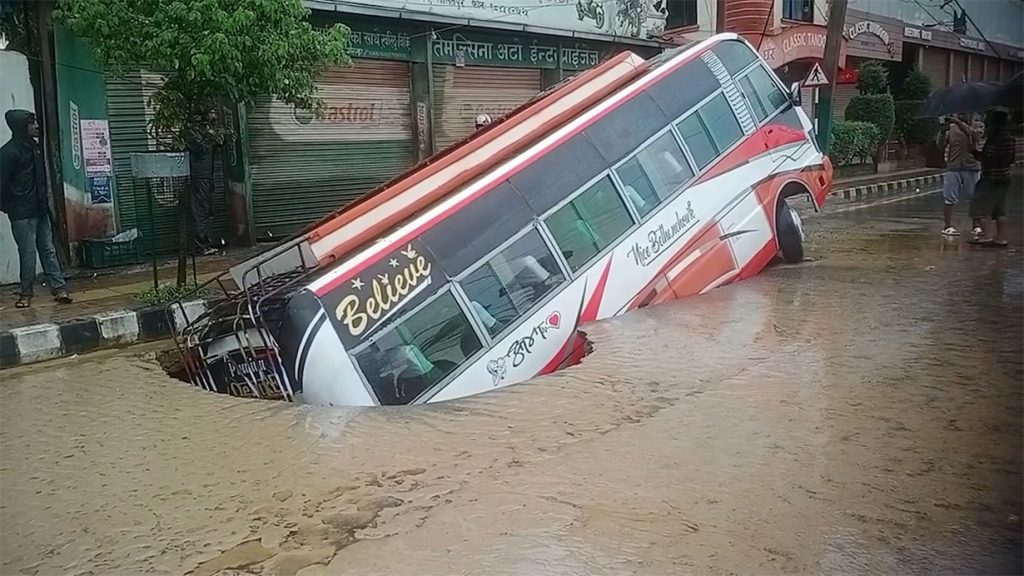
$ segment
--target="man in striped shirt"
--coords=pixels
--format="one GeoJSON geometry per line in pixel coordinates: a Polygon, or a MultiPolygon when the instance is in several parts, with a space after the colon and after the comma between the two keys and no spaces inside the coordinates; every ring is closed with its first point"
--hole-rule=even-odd
{"type": "Polygon", "coordinates": [[[1007,243],[1003,236],[1006,222],[1005,206],[1006,198],[1011,182],[1011,167],[1015,160],[1015,141],[1010,133],[1008,125],[1008,116],[1005,111],[997,110],[989,113],[986,125],[989,131],[983,150],[977,155],[981,161],[981,178],[977,185],[974,196],[970,204],[970,217],[980,219],[983,230],[982,234],[970,243],[990,247],[1006,247],[1007,243]]]}

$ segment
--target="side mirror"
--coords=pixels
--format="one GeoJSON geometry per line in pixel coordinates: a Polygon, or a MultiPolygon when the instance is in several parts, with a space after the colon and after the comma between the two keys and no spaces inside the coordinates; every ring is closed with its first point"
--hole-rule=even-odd
{"type": "Polygon", "coordinates": [[[800,107],[802,103],[801,86],[801,82],[795,82],[791,84],[790,91],[790,100],[792,104],[796,107],[800,107]]]}

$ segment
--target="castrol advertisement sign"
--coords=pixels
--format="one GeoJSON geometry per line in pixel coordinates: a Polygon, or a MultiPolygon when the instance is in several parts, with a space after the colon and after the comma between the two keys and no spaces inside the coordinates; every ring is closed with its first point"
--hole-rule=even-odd
{"type": "Polygon", "coordinates": [[[318,116],[310,110],[295,107],[287,103],[275,100],[269,105],[269,120],[275,134],[284,140],[297,141],[337,141],[341,140],[370,141],[408,140],[411,120],[409,95],[408,91],[390,87],[348,85],[344,86],[321,86],[319,94],[323,102],[322,113],[318,116]]]}

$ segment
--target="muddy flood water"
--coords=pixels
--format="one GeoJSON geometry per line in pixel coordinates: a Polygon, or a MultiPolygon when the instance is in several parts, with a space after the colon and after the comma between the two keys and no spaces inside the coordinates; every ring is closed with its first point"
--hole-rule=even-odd
{"type": "Polygon", "coordinates": [[[591,326],[595,351],[581,366],[525,384],[447,404],[401,409],[345,410],[240,400],[202,392],[166,376],[149,355],[130,350],[0,373],[0,573],[5,575],[434,575],[1011,574],[1022,570],[1022,325],[1024,280],[1019,226],[1010,251],[983,251],[939,238],[933,196],[914,201],[808,220],[810,263],[772,268],[757,279],[591,326]]]}

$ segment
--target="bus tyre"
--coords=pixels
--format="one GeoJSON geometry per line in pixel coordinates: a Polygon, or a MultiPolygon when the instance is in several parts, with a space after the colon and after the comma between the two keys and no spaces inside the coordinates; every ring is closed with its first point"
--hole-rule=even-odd
{"type": "Polygon", "coordinates": [[[784,200],[780,200],[777,208],[776,221],[776,230],[781,256],[784,261],[790,264],[797,264],[803,261],[804,257],[803,242],[804,238],[801,220],[798,213],[784,200]]]}

